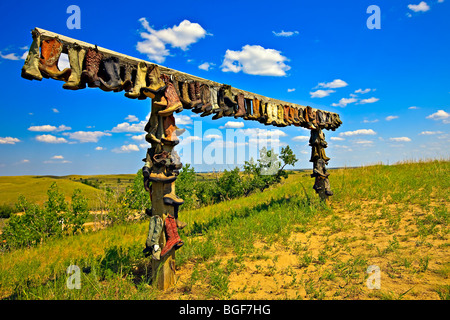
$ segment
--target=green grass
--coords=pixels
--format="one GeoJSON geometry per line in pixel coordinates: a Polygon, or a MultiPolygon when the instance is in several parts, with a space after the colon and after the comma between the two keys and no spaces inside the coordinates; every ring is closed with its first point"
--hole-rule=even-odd
{"type": "Polygon", "coordinates": [[[54,239],[38,247],[2,253],[0,257],[0,297],[8,299],[129,299],[190,298],[221,299],[253,297],[265,290],[265,282],[272,282],[276,288],[275,292],[264,297],[269,299],[285,297],[312,299],[351,299],[448,298],[449,256],[444,254],[449,246],[448,238],[450,181],[441,178],[449,175],[450,164],[447,160],[384,166],[378,165],[364,168],[331,170],[330,180],[334,194],[330,207],[321,203],[312,188],[313,182],[308,173],[296,172],[280,185],[250,196],[180,213],[180,219],[189,224],[180,234],[185,244],[176,252],[176,265],[182,275],[174,290],[167,293],[160,292],[151,284],[149,261],[141,256],[147,234],[148,220],[113,226],[107,229],[62,239],[54,239]],[[365,289],[366,269],[370,264],[379,264],[384,273],[381,291],[369,292],[365,289]],[[68,290],[65,285],[67,266],[77,264],[82,270],[80,290],[68,290]],[[256,265],[261,280],[245,283],[236,289],[233,276],[247,274],[250,267],[256,265]],[[282,255],[297,254],[297,261],[284,268],[279,265],[282,255]],[[401,276],[410,280],[405,287],[397,288],[394,280],[401,276]],[[423,296],[425,290],[415,291],[411,282],[421,283],[429,296],[423,296]],[[306,238],[292,243],[293,234],[306,238]],[[278,297],[277,292],[285,294],[278,297]]]}

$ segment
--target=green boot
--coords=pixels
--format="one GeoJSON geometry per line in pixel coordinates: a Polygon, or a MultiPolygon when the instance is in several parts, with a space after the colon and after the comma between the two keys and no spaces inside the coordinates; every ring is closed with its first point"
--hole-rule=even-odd
{"type": "Polygon", "coordinates": [[[76,44],[74,44],[68,47],[68,56],[70,64],[72,70],[67,82],[63,86],[64,89],[76,90],[86,88],[86,84],[81,81],[81,77],[83,64],[86,52],[86,50],[76,44]]]}
{"type": "Polygon", "coordinates": [[[39,69],[40,45],[40,35],[38,31],[32,30],[33,41],[31,45],[26,59],[23,67],[22,68],[21,76],[26,79],[31,80],[39,80],[39,82],[43,78],[39,69]]]}
{"type": "Polygon", "coordinates": [[[126,91],[125,96],[132,99],[140,98],[141,94],[141,88],[145,86],[146,84],[147,64],[146,66],[145,62],[141,61],[138,65],[136,75],[134,86],[132,91],[131,92],[127,92],[126,91]]]}
{"type": "Polygon", "coordinates": [[[146,240],[146,247],[143,251],[146,257],[151,253],[153,258],[156,260],[160,260],[160,255],[161,249],[158,244],[162,229],[163,229],[163,220],[159,215],[155,215],[150,218],[148,236],[146,240]]]}

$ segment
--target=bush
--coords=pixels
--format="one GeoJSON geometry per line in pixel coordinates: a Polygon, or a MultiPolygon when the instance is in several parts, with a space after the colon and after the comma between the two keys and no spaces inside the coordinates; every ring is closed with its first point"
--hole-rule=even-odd
{"type": "Polygon", "coordinates": [[[8,248],[14,248],[34,246],[46,241],[49,238],[61,236],[65,234],[74,234],[83,231],[83,226],[86,221],[89,214],[88,210],[87,199],[81,195],[81,190],[76,189],[72,196],[72,202],[70,206],[65,200],[64,194],[61,193],[56,183],[53,183],[47,191],[48,199],[41,208],[39,205],[29,203],[23,195],[20,196],[16,205],[16,210],[21,214],[12,214],[5,226],[2,236],[2,243],[8,248]]]}
{"type": "Polygon", "coordinates": [[[9,205],[3,204],[1,204],[0,207],[0,218],[9,218],[14,212],[15,211],[13,207],[9,205]]]}

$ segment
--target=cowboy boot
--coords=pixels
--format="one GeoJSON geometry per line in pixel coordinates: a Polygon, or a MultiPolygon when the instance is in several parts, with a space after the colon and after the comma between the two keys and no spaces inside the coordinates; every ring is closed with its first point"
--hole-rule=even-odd
{"type": "Polygon", "coordinates": [[[325,117],[323,113],[321,112],[323,111],[317,110],[316,112],[317,120],[317,124],[320,128],[324,128],[326,124],[325,117]]]}
{"type": "Polygon", "coordinates": [[[236,105],[237,105],[237,101],[233,98],[232,89],[231,91],[231,86],[226,84],[223,86],[224,90],[224,99],[226,104],[233,107],[236,105]]]}
{"type": "Polygon", "coordinates": [[[40,33],[36,30],[31,30],[33,41],[31,45],[23,67],[22,66],[21,76],[26,79],[31,80],[37,80],[41,81],[43,77],[39,69],[40,47],[40,33]]]}
{"type": "Polygon", "coordinates": [[[133,84],[132,80],[136,75],[136,67],[128,63],[126,63],[123,68],[124,69],[124,73],[123,80],[121,87],[119,91],[124,90],[127,92],[131,91],[133,88],[133,84]]]}
{"type": "Polygon", "coordinates": [[[179,235],[177,229],[175,218],[169,214],[165,220],[165,225],[166,243],[164,247],[161,252],[161,258],[163,257],[169,252],[173,249],[176,250],[180,248],[184,244],[179,235]]]}
{"type": "Polygon", "coordinates": [[[44,77],[48,78],[52,78],[56,80],[62,80],[67,81],[68,77],[70,76],[71,70],[70,68],[66,68],[62,71],[59,70],[57,64],[63,49],[63,45],[57,38],[53,38],[42,41],[41,50],[41,57],[39,63],[39,69],[44,77]]]}
{"type": "Polygon", "coordinates": [[[164,118],[163,123],[164,129],[164,133],[165,137],[162,137],[161,140],[162,141],[164,145],[169,145],[174,146],[178,144],[179,143],[179,139],[177,137],[175,133],[176,128],[175,125],[175,118],[171,115],[164,118]]]}
{"type": "Polygon", "coordinates": [[[283,127],[287,126],[288,124],[285,120],[285,116],[284,111],[285,109],[283,105],[279,105],[277,106],[278,110],[278,121],[280,126],[283,127]]]}
{"type": "Polygon", "coordinates": [[[158,66],[154,64],[147,69],[146,81],[146,85],[145,86],[141,88],[141,92],[145,94],[148,98],[149,97],[153,99],[156,95],[162,95],[166,86],[165,82],[161,79],[161,74],[158,66]]]}
{"type": "Polygon", "coordinates": [[[261,123],[266,124],[268,121],[268,116],[269,118],[267,107],[267,103],[263,101],[260,101],[260,116],[257,120],[261,123]]]}
{"type": "Polygon", "coordinates": [[[152,163],[151,161],[146,161],[145,164],[142,169],[143,179],[144,189],[148,192],[150,192],[150,182],[149,178],[151,173],[153,164],[152,163]]]}
{"type": "Polygon", "coordinates": [[[164,96],[166,98],[167,102],[167,107],[157,113],[161,116],[166,117],[173,114],[173,112],[183,108],[181,101],[180,101],[175,89],[173,83],[169,82],[168,81],[165,87],[164,96]]]}
{"type": "MultiPolygon", "coordinates": [[[[151,113],[150,114],[149,120],[145,126],[144,130],[149,133],[145,136],[145,140],[153,145],[159,145],[161,144],[161,140],[156,137],[157,131],[158,131],[159,123],[158,113],[161,109],[165,107],[164,105],[165,101],[157,101],[156,99],[152,99],[151,113]]],[[[164,100],[164,97],[160,98],[164,100]]]]}
{"type": "Polygon", "coordinates": [[[209,115],[213,113],[212,111],[211,92],[211,91],[208,85],[207,84],[203,84],[201,88],[201,94],[202,102],[203,106],[201,110],[203,112],[200,117],[204,117],[209,115]]]}
{"type": "Polygon", "coordinates": [[[216,87],[212,86],[210,88],[210,99],[212,107],[212,112],[217,114],[220,110],[219,110],[220,108],[218,102],[218,91],[216,87]]]}
{"type": "Polygon", "coordinates": [[[188,83],[184,81],[180,81],[179,83],[181,87],[181,94],[180,99],[182,103],[184,108],[189,109],[193,108],[192,107],[192,101],[190,100],[189,93],[189,85],[188,83]]]}
{"type": "Polygon", "coordinates": [[[101,61],[103,58],[103,54],[97,50],[96,46],[95,49],[89,48],[85,56],[85,68],[82,72],[82,81],[88,84],[89,87],[100,87],[100,81],[98,75],[99,70],[101,61]]]}
{"type": "Polygon", "coordinates": [[[246,115],[245,105],[245,101],[244,96],[242,93],[238,93],[236,97],[237,97],[238,110],[237,111],[234,116],[235,118],[242,117],[246,115]]]}
{"type": "Polygon", "coordinates": [[[196,88],[199,88],[199,83],[198,83],[194,81],[188,83],[188,89],[189,97],[191,101],[191,108],[195,108],[196,107],[200,104],[202,103],[200,95],[200,91],[196,88]]]}
{"type": "Polygon", "coordinates": [[[253,98],[252,103],[252,114],[249,114],[248,117],[249,120],[258,120],[258,119],[260,116],[260,111],[259,113],[260,107],[260,102],[257,98],[253,98]]]}
{"type": "Polygon", "coordinates": [[[154,166],[148,178],[150,182],[155,182],[170,183],[176,180],[177,178],[176,176],[172,175],[168,175],[168,173],[164,165],[163,166],[157,165],[154,162],[154,166]]]}
{"type": "Polygon", "coordinates": [[[149,224],[149,229],[148,236],[146,240],[146,247],[143,251],[146,257],[151,253],[155,260],[160,260],[160,253],[161,249],[158,244],[163,227],[163,221],[159,214],[151,217],[149,224]]]}
{"type": "Polygon", "coordinates": [[[273,104],[271,103],[267,103],[266,102],[265,107],[267,114],[266,122],[263,124],[268,125],[273,125],[274,121],[273,114],[273,104]]]}
{"type": "Polygon", "coordinates": [[[177,206],[182,205],[185,201],[177,196],[176,195],[174,189],[175,184],[173,183],[166,183],[168,184],[164,184],[163,188],[164,192],[163,200],[164,204],[168,205],[177,206]]]}
{"type": "Polygon", "coordinates": [[[180,230],[187,226],[187,223],[183,222],[178,219],[178,207],[180,206],[174,206],[174,216],[176,223],[177,229],[180,230]]]}
{"type": "Polygon", "coordinates": [[[111,91],[115,91],[121,89],[122,81],[120,77],[120,69],[119,58],[111,56],[107,58],[102,61],[102,73],[103,77],[99,77],[100,83],[100,89],[107,92],[111,91]]]}
{"type": "Polygon", "coordinates": [[[252,100],[250,99],[245,98],[244,100],[245,102],[245,111],[244,120],[251,120],[248,118],[252,113],[252,100]]]}
{"type": "MultiPolygon", "coordinates": [[[[217,100],[219,108],[215,110],[215,114],[216,113],[212,118],[214,120],[218,119],[224,116],[224,112],[228,109],[227,108],[224,101],[224,92],[223,87],[220,87],[218,91],[217,92],[217,100]]],[[[214,90],[217,90],[215,87],[214,90]]]]}
{"type": "Polygon", "coordinates": [[[83,82],[81,82],[81,76],[84,58],[87,50],[81,48],[79,45],[75,44],[68,47],[68,56],[71,68],[71,73],[69,77],[67,82],[63,84],[63,88],[73,90],[82,89],[86,87],[86,84],[83,82]]]}
{"type": "Polygon", "coordinates": [[[140,63],[139,61],[137,68],[135,81],[133,89],[131,92],[127,92],[126,91],[125,96],[132,99],[140,98],[142,96],[146,97],[145,95],[141,94],[141,88],[145,86],[146,84],[146,76],[148,68],[145,62],[141,61],[140,63]]]}
{"type": "Polygon", "coordinates": [[[309,129],[316,129],[316,127],[313,122],[315,119],[315,115],[313,115],[313,112],[311,107],[309,106],[308,105],[304,111],[304,115],[306,123],[306,128],[309,129]]]}

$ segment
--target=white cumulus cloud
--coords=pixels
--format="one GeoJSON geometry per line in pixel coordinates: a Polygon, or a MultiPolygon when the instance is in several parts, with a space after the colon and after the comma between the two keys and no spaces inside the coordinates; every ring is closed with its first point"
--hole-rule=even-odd
{"type": "Polygon", "coordinates": [[[450,114],[443,110],[438,110],[438,111],[426,117],[427,119],[431,119],[437,121],[442,120],[444,124],[445,123],[450,123],[449,117],[450,119],[450,114]]]}
{"type": "Polygon", "coordinates": [[[330,95],[330,94],[335,92],[335,90],[324,90],[320,89],[313,92],[310,92],[311,98],[322,98],[330,95]]]}
{"type": "Polygon", "coordinates": [[[272,31],[273,34],[278,37],[290,37],[296,35],[300,34],[299,33],[298,31],[287,31],[281,30],[283,31],[279,32],[272,31]]]}
{"type": "Polygon", "coordinates": [[[398,142],[410,142],[411,140],[410,138],[406,137],[393,137],[388,139],[391,141],[398,142]]]}
{"type": "Polygon", "coordinates": [[[359,104],[364,104],[373,103],[379,101],[379,98],[371,97],[372,98],[364,99],[360,100],[359,104]]]}
{"type": "Polygon", "coordinates": [[[179,48],[184,51],[188,50],[190,45],[197,42],[208,34],[204,28],[199,23],[193,23],[188,20],[184,20],[179,24],[169,28],[158,30],[153,29],[149,24],[146,18],[138,19],[146,32],[141,32],[140,35],[143,40],[138,42],[136,48],[139,52],[147,55],[149,59],[157,62],[158,63],[162,63],[171,52],[166,48],[167,44],[173,48],[179,48]]]}
{"type": "Polygon", "coordinates": [[[231,128],[235,129],[244,127],[244,122],[239,122],[231,121],[227,121],[224,126],[220,126],[219,129],[230,128],[231,128]]]}
{"type": "Polygon", "coordinates": [[[391,116],[387,116],[385,119],[386,121],[390,121],[398,118],[400,117],[396,116],[390,115],[391,116]]]}
{"type": "Polygon", "coordinates": [[[82,143],[97,142],[101,137],[106,136],[112,136],[110,135],[112,134],[99,131],[76,131],[78,132],[69,133],[65,133],[62,135],[67,135],[70,139],[77,140],[82,143]]]}
{"type": "Polygon", "coordinates": [[[127,153],[135,151],[139,151],[139,147],[137,145],[133,144],[127,144],[129,145],[124,145],[119,148],[115,148],[111,150],[112,152],[117,153],[127,153]]]}
{"type": "Polygon", "coordinates": [[[360,130],[350,131],[342,132],[338,135],[341,136],[350,136],[367,135],[376,135],[376,133],[374,130],[370,129],[358,129],[360,130]]]}
{"type": "Polygon", "coordinates": [[[228,50],[226,51],[224,60],[221,67],[222,71],[227,72],[232,72],[236,73],[241,71],[246,74],[268,76],[285,76],[287,72],[291,67],[284,63],[289,60],[281,54],[281,52],[274,49],[267,49],[257,45],[246,45],[242,47],[241,51],[228,50]]]}
{"type": "Polygon", "coordinates": [[[326,82],[320,83],[319,83],[317,87],[329,88],[333,89],[335,88],[339,88],[348,86],[348,83],[340,79],[336,79],[330,82],[324,83],[326,82]]]}
{"type": "Polygon", "coordinates": [[[64,138],[58,137],[48,134],[45,134],[43,135],[37,135],[35,139],[40,142],[49,143],[55,143],[53,144],[61,143],[65,143],[69,142],[64,138]]]}
{"type": "Polygon", "coordinates": [[[21,141],[17,138],[11,137],[0,137],[0,144],[10,144],[14,145],[16,143],[21,141]]]}
{"type": "Polygon", "coordinates": [[[429,10],[430,10],[430,8],[428,4],[424,1],[421,1],[420,3],[416,5],[417,4],[409,4],[408,7],[411,10],[415,12],[425,12],[429,10]]]}
{"type": "Polygon", "coordinates": [[[351,98],[343,98],[339,100],[339,103],[334,103],[331,105],[335,107],[337,106],[341,107],[345,107],[349,104],[351,103],[355,103],[357,100],[357,99],[353,97],[351,98]]]}

